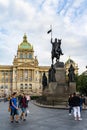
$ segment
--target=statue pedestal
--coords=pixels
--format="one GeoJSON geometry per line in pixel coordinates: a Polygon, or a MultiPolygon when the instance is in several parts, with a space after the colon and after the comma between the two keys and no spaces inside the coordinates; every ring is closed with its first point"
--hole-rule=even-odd
{"type": "Polygon", "coordinates": [[[46,99],[45,103],[50,104],[53,102],[55,105],[62,104],[63,104],[63,105],[67,103],[68,97],[70,93],[72,93],[76,92],[76,83],[74,82],[70,82],[68,87],[68,84],[66,82],[66,73],[63,62],[57,62],[54,66],[56,71],[55,76],[54,74],[56,81],[54,82],[51,81],[48,85],[48,86],[47,90],[46,88],[43,94],[46,98],[46,99]]]}
{"type": "Polygon", "coordinates": [[[63,96],[65,92],[65,88],[64,84],[59,84],[56,82],[52,82],[50,83],[49,84],[49,95],[54,96],[58,96],[56,97],[60,96],[63,96]]]}
{"type": "Polygon", "coordinates": [[[49,84],[49,88],[48,86],[49,90],[49,94],[53,95],[54,96],[61,97],[59,96],[64,96],[64,94],[65,94],[68,87],[67,88],[66,81],[66,75],[65,71],[64,64],[63,62],[57,62],[54,66],[56,71],[55,76],[56,82],[50,82],[49,84]]]}
{"type": "Polygon", "coordinates": [[[69,93],[71,93],[71,94],[75,92],[76,92],[76,83],[74,82],[70,82],[69,85],[69,93]]]}
{"type": "Polygon", "coordinates": [[[56,82],[58,82],[60,84],[64,84],[65,85],[66,84],[65,73],[65,68],[56,68],[55,79],[56,77],[56,82]]]}

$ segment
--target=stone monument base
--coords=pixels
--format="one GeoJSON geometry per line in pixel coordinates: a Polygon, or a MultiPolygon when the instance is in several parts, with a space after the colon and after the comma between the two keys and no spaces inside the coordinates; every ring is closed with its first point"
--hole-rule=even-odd
{"type": "Polygon", "coordinates": [[[56,81],[55,82],[51,81],[49,82],[48,86],[43,92],[43,98],[45,99],[44,103],[49,105],[53,104],[54,105],[66,105],[69,97],[69,94],[72,93],[76,92],[76,83],[74,82],[70,82],[68,86],[68,83],[66,83],[66,73],[65,69],[64,64],[63,62],[56,62],[54,65],[56,71],[55,76],[56,81]]]}
{"type": "Polygon", "coordinates": [[[69,93],[71,94],[75,92],[76,92],[76,82],[70,82],[69,85],[69,93]]]}
{"type": "Polygon", "coordinates": [[[59,96],[63,96],[66,90],[66,88],[65,84],[60,83],[62,84],[58,84],[58,82],[52,82],[50,83],[49,84],[49,95],[55,96],[54,95],[58,97],[59,96]]]}

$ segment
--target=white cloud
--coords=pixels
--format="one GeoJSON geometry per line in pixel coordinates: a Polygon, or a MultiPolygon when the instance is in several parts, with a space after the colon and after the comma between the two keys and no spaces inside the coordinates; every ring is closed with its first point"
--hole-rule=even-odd
{"type": "Polygon", "coordinates": [[[1,5],[6,8],[6,6],[7,8],[9,4],[9,0],[3,0],[5,1],[1,0],[0,1],[0,5],[1,5]]]}
{"type": "Polygon", "coordinates": [[[3,57],[0,59],[0,63],[7,64],[7,60],[10,65],[13,61],[13,58],[16,53],[18,45],[18,44],[22,42],[22,38],[24,34],[25,33],[26,33],[28,37],[28,41],[32,44],[33,44],[35,51],[35,55],[37,55],[40,64],[46,65],[50,65],[51,61],[50,56],[51,58],[51,50],[50,35],[51,34],[47,35],[47,31],[50,29],[50,25],[52,24],[53,30],[53,39],[56,37],[60,39],[62,39],[62,45],[61,45],[64,55],[59,59],[65,61],[67,60],[69,56],[80,66],[79,72],[81,73],[84,69],[86,65],[86,57],[87,53],[86,48],[87,50],[86,44],[87,40],[86,36],[87,32],[87,16],[86,18],[87,13],[87,9],[85,5],[87,4],[85,0],[74,0],[76,1],[70,0],[65,0],[67,1],[61,0],[39,0],[41,1],[33,0],[28,1],[26,0],[0,0],[0,40],[1,38],[0,45],[0,51],[1,49],[0,55],[3,57]],[[5,54],[1,53],[5,51],[5,54]],[[5,55],[7,56],[5,58],[4,54],[5,55]]]}

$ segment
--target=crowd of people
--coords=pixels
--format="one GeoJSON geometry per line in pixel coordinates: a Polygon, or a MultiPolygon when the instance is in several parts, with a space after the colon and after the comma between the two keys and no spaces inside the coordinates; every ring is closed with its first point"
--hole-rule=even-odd
{"type": "Polygon", "coordinates": [[[82,109],[85,105],[85,97],[82,95],[78,95],[80,94],[72,93],[74,94],[70,94],[68,101],[69,109],[69,115],[72,115],[73,112],[74,119],[77,120],[82,120],[82,119],[81,115],[82,109]]]}
{"type": "MultiPolygon", "coordinates": [[[[26,96],[24,93],[17,96],[17,93],[15,92],[10,96],[9,103],[9,109],[8,107],[10,114],[10,119],[12,124],[15,120],[16,123],[19,123],[19,119],[24,120],[22,121],[26,121],[27,112],[28,104],[30,100],[30,96],[26,94],[26,96]],[[21,114],[20,115],[19,110],[21,110],[21,114]]],[[[28,111],[29,113],[29,110],[28,111]]]]}

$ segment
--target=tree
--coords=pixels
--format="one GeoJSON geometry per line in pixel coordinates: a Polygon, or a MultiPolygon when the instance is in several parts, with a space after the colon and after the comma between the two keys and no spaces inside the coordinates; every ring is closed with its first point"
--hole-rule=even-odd
{"type": "Polygon", "coordinates": [[[83,75],[77,76],[76,82],[77,86],[77,90],[81,93],[86,95],[87,97],[87,75],[81,74],[83,75]]]}

